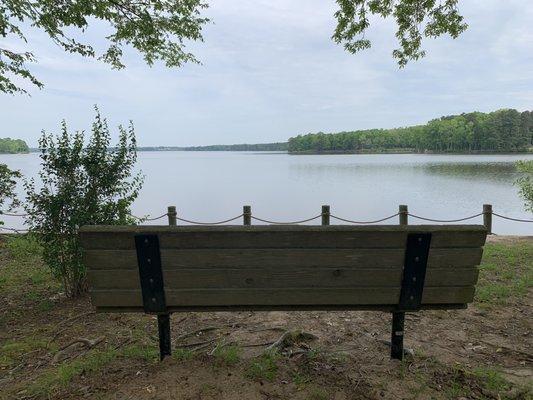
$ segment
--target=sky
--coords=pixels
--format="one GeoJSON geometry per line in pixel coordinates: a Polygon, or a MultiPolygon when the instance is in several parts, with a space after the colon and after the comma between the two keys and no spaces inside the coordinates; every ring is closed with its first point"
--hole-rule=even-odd
{"type": "MultiPolygon", "coordinates": [[[[188,49],[203,63],[170,70],[161,65],[147,66],[138,53],[129,50],[126,55],[127,69],[117,71],[96,60],[65,53],[49,41],[44,34],[30,30],[28,45],[38,60],[30,69],[45,85],[44,89],[30,88],[30,96],[0,94],[0,137],[22,138],[35,147],[41,131],[58,132],[61,120],[65,119],[72,130],[88,130],[94,115],[94,104],[107,118],[116,137],[117,125],[133,121],[139,146],[176,146],[284,141],[299,134],[416,125],[440,116],[475,111],[487,112],[502,108],[533,110],[533,10],[529,0],[460,0],[459,8],[470,28],[456,40],[446,37],[426,39],[423,44],[428,56],[400,70],[391,53],[397,45],[393,21],[374,18],[367,34],[373,45],[371,49],[352,56],[330,39],[336,24],[333,15],[337,8],[333,0],[212,0],[204,15],[213,20],[204,30],[204,43],[191,43],[188,49]]],[[[84,36],[92,43],[102,47],[109,27],[102,23],[94,23],[84,36]]],[[[0,46],[20,46],[11,39],[0,39],[0,46]]]]}

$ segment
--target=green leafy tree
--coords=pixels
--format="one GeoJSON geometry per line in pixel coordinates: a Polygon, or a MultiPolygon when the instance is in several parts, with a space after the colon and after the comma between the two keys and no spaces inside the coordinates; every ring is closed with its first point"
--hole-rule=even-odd
{"type": "MultiPolygon", "coordinates": [[[[52,41],[66,51],[87,57],[96,57],[118,69],[125,67],[122,60],[124,46],[129,45],[141,53],[150,66],[157,60],[161,60],[169,67],[178,67],[187,62],[198,62],[194,55],[186,51],[185,41],[202,41],[202,27],[210,20],[200,14],[208,5],[201,0],[146,0],[140,1],[118,0],[3,0],[0,4],[0,37],[18,37],[24,44],[27,40],[25,30],[30,26],[44,31],[52,41]],[[111,33],[104,38],[108,41],[106,49],[99,53],[92,44],[77,39],[88,27],[92,20],[105,21],[111,28],[111,33]]],[[[378,15],[384,18],[394,18],[397,28],[398,48],[392,53],[402,68],[411,60],[416,60],[426,55],[421,46],[423,37],[436,37],[447,34],[455,38],[468,27],[457,9],[458,0],[336,0],[339,8],[335,14],[337,25],[332,38],[349,52],[354,53],[372,46],[370,40],[365,37],[365,33],[370,24],[370,15],[378,15]]],[[[25,92],[12,77],[21,78],[39,87],[43,85],[27,67],[26,63],[37,61],[31,51],[20,51],[0,46],[0,91],[8,93],[25,92]]]]}
{"type": "Polygon", "coordinates": [[[28,153],[29,149],[25,141],[18,139],[4,138],[0,138],[0,153],[28,153]]]}
{"type": "Polygon", "coordinates": [[[523,161],[517,161],[517,167],[518,171],[522,173],[523,175],[517,179],[516,183],[519,187],[519,192],[521,196],[525,202],[525,209],[533,213],[533,160],[525,160],[523,161]]]}
{"type": "MultiPolygon", "coordinates": [[[[187,62],[198,62],[194,55],[186,51],[184,42],[202,40],[202,28],[209,20],[200,16],[201,10],[208,6],[200,0],[145,0],[141,1],[119,0],[1,0],[0,5],[0,37],[18,38],[25,43],[28,38],[24,31],[30,26],[45,32],[53,42],[67,52],[74,53],[86,57],[95,57],[109,64],[114,68],[120,69],[124,67],[122,60],[124,46],[129,45],[141,53],[147,63],[151,66],[156,60],[161,60],[169,67],[178,67],[187,62]],[[75,38],[81,35],[95,19],[109,23],[112,31],[104,38],[108,41],[106,49],[99,53],[92,44],[79,41],[75,38]]],[[[0,91],[8,93],[25,92],[12,77],[22,78],[41,88],[42,84],[29,70],[26,63],[36,61],[32,51],[22,52],[0,46],[0,91]]]]}
{"type": "MultiPolygon", "coordinates": [[[[17,179],[21,178],[20,172],[15,170],[11,170],[8,166],[4,164],[0,164],[0,216],[4,210],[8,211],[13,209],[19,206],[19,201],[16,193],[17,179]]],[[[0,225],[5,224],[0,219],[0,225]]]]}
{"type": "Polygon", "coordinates": [[[69,133],[66,123],[62,123],[61,132],[58,136],[44,132],[39,142],[41,157],[40,185],[31,180],[26,182],[27,200],[25,207],[28,213],[27,223],[43,246],[43,258],[56,277],[60,279],[68,296],[75,296],[86,290],[86,272],[82,260],[82,252],[78,236],[78,227],[90,224],[129,224],[134,222],[129,212],[131,205],[137,197],[143,181],[142,175],[132,173],[136,160],[136,142],[132,123],[127,129],[120,126],[118,144],[111,148],[111,138],[107,123],[96,108],[96,115],[89,140],[86,144],[84,132],[69,133]]]}

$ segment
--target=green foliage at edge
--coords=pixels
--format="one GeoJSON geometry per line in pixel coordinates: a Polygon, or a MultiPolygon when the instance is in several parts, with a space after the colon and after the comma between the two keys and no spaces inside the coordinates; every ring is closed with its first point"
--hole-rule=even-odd
{"type": "Polygon", "coordinates": [[[310,153],[333,152],[356,152],[401,150],[406,151],[429,152],[527,152],[533,145],[533,111],[519,112],[513,109],[503,109],[489,113],[474,112],[442,117],[431,121],[424,125],[390,129],[377,129],[353,131],[326,134],[322,132],[308,134],[290,138],[288,148],[291,153],[306,152],[310,153]]]}
{"type": "Polygon", "coordinates": [[[26,142],[20,139],[0,138],[0,154],[3,153],[13,154],[22,153],[29,153],[29,148],[26,142]]]}

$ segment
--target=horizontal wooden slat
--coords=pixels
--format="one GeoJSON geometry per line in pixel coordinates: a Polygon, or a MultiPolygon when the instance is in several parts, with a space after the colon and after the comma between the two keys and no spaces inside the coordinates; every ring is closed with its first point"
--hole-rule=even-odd
{"type": "MultiPolygon", "coordinates": [[[[375,288],[357,288],[359,289],[334,288],[328,289],[316,288],[254,289],[212,289],[190,290],[167,290],[165,294],[168,307],[251,306],[259,305],[264,306],[331,305],[388,305],[398,303],[400,288],[378,287],[375,288]]],[[[422,304],[452,304],[467,303],[473,301],[474,289],[473,285],[466,287],[425,287],[422,298],[422,304]]],[[[105,307],[142,307],[141,291],[125,290],[93,290],[91,294],[93,305],[98,308],[105,307]]]]}
{"type": "MultiPolygon", "coordinates": [[[[170,289],[245,288],[330,287],[399,287],[401,283],[401,269],[345,269],[323,268],[295,268],[287,269],[277,268],[255,269],[200,269],[191,268],[176,270],[163,270],[165,288],[170,289]]],[[[90,270],[88,274],[91,287],[96,290],[105,289],[125,289],[140,290],[139,273],[135,270],[90,270]]],[[[472,286],[477,282],[478,272],[477,268],[463,268],[461,269],[431,269],[426,273],[425,284],[429,286],[472,286]]]]}
{"type": "Polygon", "coordinates": [[[454,225],[450,226],[434,225],[413,225],[409,226],[389,225],[367,226],[334,226],[203,226],[199,227],[181,226],[174,227],[164,226],[86,226],[81,228],[80,232],[83,248],[88,249],[134,249],[134,234],[159,234],[161,248],[191,249],[230,248],[404,248],[406,241],[406,235],[411,232],[432,232],[431,248],[476,247],[484,246],[486,234],[485,227],[476,225],[454,225]]]}
{"type": "MultiPolygon", "coordinates": [[[[299,267],[366,268],[396,268],[404,265],[405,249],[256,249],[191,249],[183,250],[161,249],[161,261],[164,269],[195,267],[193,268],[262,268],[271,266],[293,268],[299,267]]],[[[86,250],[84,254],[84,263],[90,269],[138,269],[136,252],[132,250],[86,250]]],[[[428,268],[447,267],[469,267],[479,265],[482,254],[482,248],[454,248],[452,249],[431,249],[429,254],[428,268]]]]}

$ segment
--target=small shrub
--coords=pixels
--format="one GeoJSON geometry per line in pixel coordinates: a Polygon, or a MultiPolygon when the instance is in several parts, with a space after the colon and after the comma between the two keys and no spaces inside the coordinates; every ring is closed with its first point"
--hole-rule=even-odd
{"type": "Polygon", "coordinates": [[[43,260],[53,273],[61,282],[67,295],[73,297],[86,290],[86,275],[78,233],[79,227],[84,225],[103,224],[110,225],[135,223],[130,214],[130,208],[142,185],[142,174],[133,175],[133,170],[136,160],[136,143],[133,127],[131,123],[127,130],[119,126],[119,142],[115,147],[111,147],[111,137],[107,123],[96,108],[96,115],[89,140],[86,142],[84,132],[69,133],[66,123],[62,123],[61,133],[57,136],[43,132],[39,145],[41,153],[41,169],[39,176],[42,184],[36,185],[33,179],[26,181],[25,186],[27,194],[25,207],[28,214],[26,221],[43,246],[43,260]]]}
{"type": "MultiPolygon", "coordinates": [[[[11,210],[19,205],[19,202],[15,191],[17,183],[17,179],[21,178],[20,172],[9,169],[6,164],[0,164],[0,215],[4,209],[11,210]]],[[[3,223],[0,219],[0,225],[3,225],[3,223]]]]}

